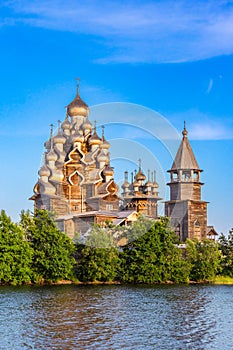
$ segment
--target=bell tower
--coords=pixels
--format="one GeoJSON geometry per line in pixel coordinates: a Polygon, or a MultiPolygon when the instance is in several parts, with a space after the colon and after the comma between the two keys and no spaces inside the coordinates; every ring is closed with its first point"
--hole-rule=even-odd
{"type": "Polygon", "coordinates": [[[167,171],[170,173],[170,181],[168,185],[170,188],[170,200],[165,203],[165,215],[171,218],[171,224],[182,241],[184,241],[188,238],[192,239],[196,238],[201,241],[202,239],[206,237],[207,229],[207,202],[201,199],[201,188],[203,184],[200,179],[200,175],[202,171],[199,167],[189,142],[187,135],[186,125],[184,123],[184,128],[182,133],[183,137],[174,161],[170,170],[167,171]]]}

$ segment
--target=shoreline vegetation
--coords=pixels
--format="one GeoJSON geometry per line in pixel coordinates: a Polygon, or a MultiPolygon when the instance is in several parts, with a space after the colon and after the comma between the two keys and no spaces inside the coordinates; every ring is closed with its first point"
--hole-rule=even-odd
{"type": "MultiPolygon", "coordinates": [[[[62,280],[52,283],[47,283],[41,284],[44,285],[129,285],[129,283],[123,283],[119,281],[105,281],[107,282],[101,281],[86,282],[67,280],[62,280]]],[[[233,285],[233,278],[231,278],[223,276],[217,276],[214,280],[204,281],[190,281],[181,284],[184,284],[190,285],[194,284],[208,284],[215,285],[233,285]]],[[[151,285],[175,285],[180,284],[182,283],[176,283],[171,281],[167,281],[165,282],[157,282],[149,284],[151,285]]],[[[134,283],[134,285],[139,285],[143,283],[141,283],[134,283]]]]}
{"type": "Polygon", "coordinates": [[[150,220],[140,216],[138,220],[130,226],[124,227],[114,226],[109,221],[104,228],[94,224],[85,240],[78,235],[72,240],[64,233],[60,232],[57,227],[52,214],[44,210],[36,210],[34,214],[22,211],[20,223],[13,223],[2,209],[0,216],[0,286],[7,285],[17,286],[22,285],[110,285],[127,285],[192,284],[233,284],[233,230],[230,231],[228,236],[221,235],[217,243],[208,239],[201,242],[189,240],[185,242],[186,249],[180,249],[178,238],[169,225],[169,220],[163,217],[155,221],[150,220]],[[120,246],[118,242],[125,242],[125,246],[120,246]]]}
{"type": "Polygon", "coordinates": [[[204,281],[190,281],[183,283],[178,283],[170,281],[162,282],[156,282],[148,284],[146,283],[125,283],[118,281],[92,281],[87,282],[68,280],[62,280],[55,282],[42,282],[36,283],[30,282],[22,284],[16,285],[9,283],[11,284],[3,284],[5,283],[0,284],[0,287],[19,286],[17,287],[24,286],[42,286],[40,287],[46,286],[44,287],[51,286],[63,286],[67,285],[74,286],[86,286],[91,285],[96,286],[101,285],[99,286],[108,285],[118,285],[122,286],[127,285],[145,285],[149,286],[164,285],[233,285],[233,278],[231,278],[224,276],[217,276],[216,279],[212,280],[204,281]]]}

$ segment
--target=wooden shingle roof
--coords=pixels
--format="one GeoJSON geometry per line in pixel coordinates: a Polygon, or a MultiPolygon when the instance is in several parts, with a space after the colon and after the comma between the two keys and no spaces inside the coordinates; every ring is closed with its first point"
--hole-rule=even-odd
{"type": "Polygon", "coordinates": [[[183,134],[183,138],[180,145],[171,169],[172,170],[185,169],[200,170],[199,166],[195,157],[187,136],[188,133],[185,127],[182,133],[183,134]]]}

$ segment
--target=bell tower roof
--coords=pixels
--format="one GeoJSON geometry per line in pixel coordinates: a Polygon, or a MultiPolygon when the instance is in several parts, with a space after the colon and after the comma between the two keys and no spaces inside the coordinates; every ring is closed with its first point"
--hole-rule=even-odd
{"type": "Polygon", "coordinates": [[[186,169],[200,170],[199,166],[195,157],[187,136],[188,134],[185,123],[184,124],[184,128],[182,132],[183,138],[180,145],[175,158],[174,162],[173,162],[171,170],[186,169]]]}

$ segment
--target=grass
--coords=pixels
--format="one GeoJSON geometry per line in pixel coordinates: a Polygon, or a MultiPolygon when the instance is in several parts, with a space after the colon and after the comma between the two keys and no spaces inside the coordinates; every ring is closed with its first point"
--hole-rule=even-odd
{"type": "Polygon", "coordinates": [[[211,283],[218,284],[233,284],[233,278],[228,276],[217,276],[212,280],[210,281],[211,283]]]}

